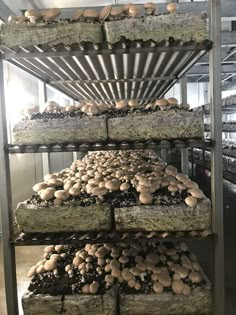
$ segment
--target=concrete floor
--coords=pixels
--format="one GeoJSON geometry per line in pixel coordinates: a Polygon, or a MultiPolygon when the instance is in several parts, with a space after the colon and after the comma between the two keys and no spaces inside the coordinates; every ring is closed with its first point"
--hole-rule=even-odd
{"type": "MultiPolygon", "coordinates": [[[[225,315],[236,315],[236,252],[235,248],[236,238],[236,186],[225,181],[224,184],[224,208],[225,230],[225,274],[226,310],[225,315]]],[[[44,246],[32,247],[29,246],[25,247],[17,247],[16,250],[17,270],[18,292],[19,305],[21,306],[20,300],[23,293],[27,287],[29,280],[26,275],[27,271],[32,265],[34,263],[42,259],[42,255],[44,246]]],[[[198,256],[199,260],[202,265],[204,270],[212,282],[214,278],[213,261],[213,255],[214,251],[212,242],[208,241],[189,241],[189,246],[198,256]]],[[[2,255],[0,254],[0,315],[7,315],[5,301],[4,287],[3,270],[2,255]]],[[[209,190],[209,182],[207,179],[206,182],[205,191],[209,190]]],[[[2,252],[2,245],[0,241],[0,253],[2,252]]],[[[23,314],[22,311],[20,306],[20,314],[23,314]]]]}

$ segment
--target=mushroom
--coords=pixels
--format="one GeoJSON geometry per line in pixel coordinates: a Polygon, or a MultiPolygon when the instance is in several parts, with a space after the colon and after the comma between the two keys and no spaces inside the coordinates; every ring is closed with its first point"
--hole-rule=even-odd
{"type": "Polygon", "coordinates": [[[53,188],[45,188],[47,189],[40,190],[38,193],[41,199],[45,201],[47,201],[53,198],[54,197],[55,189],[53,188]]]}
{"type": "Polygon", "coordinates": [[[122,183],[120,186],[120,190],[122,191],[126,191],[130,189],[130,185],[127,183],[122,183]]]}
{"type": "Polygon", "coordinates": [[[137,290],[140,290],[141,288],[141,284],[138,282],[136,282],[134,287],[136,291],[137,290]]]}
{"type": "Polygon", "coordinates": [[[46,261],[44,265],[44,269],[47,271],[52,271],[56,268],[57,264],[57,261],[54,259],[50,259],[46,261]]]}
{"type": "Polygon", "coordinates": [[[40,274],[45,272],[44,266],[42,265],[41,265],[37,267],[36,272],[38,274],[40,274]]]}
{"type": "Polygon", "coordinates": [[[187,277],[189,273],[189,269],[187,267],[179,265],[175,265],[175,273],[179,274],[179,276],[183,279],[187,277]]]}
{"type": "Polygon", "coordinates": [[[158,264],[159,260],[159,256],[157,254],[153,253],[150,253],[152,254],[148,254],[146,257],[146,260],[150,263],[154,264],[158,264]]]}
{"type": "Polygon", "coordinates": [[[69,193],[70,195],[75,196],[79,196],[81,194],[81,190],[78,188],[72,187],[71,189],[70,187],[69,193]]]}
{"type": "Polygon", "coordinates": [[[99,15],[99,19],[103,21],[104,20],[109,16],[112,6],[111,5],[107,5],[109,6],[105,6],[100,12],[99,15]]]}
{"type": "Polygon", "coordinates": [[[194,197],[198,199],[202,199],[204,198],[204,194],[203,193],[200,189],[189,189],[188,192],[194,197]]]}
{"type": "Polygon", "coordinates": [[[164,291],[164,286],[159,282],[154,282],[153,286],[153,290],[155,293],[160,294],[164,291]]]}
{"type": "Polygon", "coordinates": [[[178,190],[179,190],[178,186],[174,185],[169,185],[168,187],[168,191],[172,192],[171,193],[172,196],[173,194],[173,197],[178,190]]]}
{"type": "Polygon", "coordinates": [[[117,109],[122,109],[127,108],[128,104],[127,101],[123,100],[121,100],[115,103],[117,104],[115,105],[117,109]]]}
{"type": "Polygon", "coordinates": [[[168,102],[166,99],[160,99],[156,101],[155,104],[156,105],[162,110],[165,110],[167,108],[168,102]]]}
{"type": "Polygon", "coordinates": [[[156,8],[156,7],[155,3],[151,2],[148,2],[144,4],[144,8],[147,14],[150,15],[155,14],[156,8]]]}
{"type": "Polygon", "coordinates": [[[97,115],[99,112],[99,110],[97,106],[98,105],[92,104],[89,109],[89,113],[92,115],[97,115]]]}
{"type": "Polygon", "coordinates": [[[190,196],[186,198],[185,197],[185,202],[188,206],[192,208],[196,206],[197,204],[197,199],[195,197],[191,196],[190,196]]]}
{"type": "Polygon", "coordinates": [[[101,197],[107,193],[108,192],[106,188],[104,187],[94,187],[96,188],[92,189],[92,194],[97,196],[101,197]]]}
{"type": "Polygon", "coordinates": [[[48,9],[41,11],[41,14],[45,22],[46,21],[52,21],[61,14],[61,13],[60,9],[56,8],[50,8],[52,9],[48,9]]]}
{"type": "Polygon", "coordinates": [[[112,191],[116,191],[119,190],[121,182],[120,184],[120,180],[116,179],[112,179],[112,180],[106,182],[105,186],[108,190],[112,191]]]}
{"type": "Polygon", "coordinates": [[[145,193],[140,193],[139,197],[139,201],[143,204],[148,205],[148,204],[152,204],[153,199],[151,194],[147,192],[145,193]]]}
{"type": "Polygon", "coordinates": [[[114,282],[114,277],[110,275],[106,275],[105,277],[105,281],[108,285],[112,285],[114,282]]]}
{"type": "Polygon", "coordinates": [[[137,107],[139,105],[138,101],[133,99],[134,100],[129,100],[128,102],[128,106],[132,108],[135,107],[137,107]]]}
{"type": "Polygon", "coordinates": [[[134,288],[136,283],[134,279],[132,279],[128,281],[128,285],[130,288],[134,288]]]}
{"type": "Polygon", "coordinates": [[[83,10],[78,10],[73,14],[72,19],[72,20],[76,21],[80,19],[83,15],[84,10],[83,12],[83,10]]]}
{"type": "Polygon", "coordinates": [[[170,287],[171,285],[171,279],[169,274],[168,271],[164,271],[166,270],[162,271],[161,272],[159,275],[159,282],[165,287],[170,287]]]}
{"type": "Polygon", "coordinates": [[[90,287],[89,287],[91,295],[92,294],[96,294],[98,291],[99,287],[99,283],[95,281],[93,281],[91,285],[90,283],[90,287]]]}
{"type": "Polygon", "coordinates": [[[54,195],[55,197],[64,201],[68,199],[69,199],[70,195],[68,192],[69,191],[62,190],[58,190],[56,191],[55,191],[54,195]]]}
{"type": "Polygon", "coordinates": [[[32,266],[29,270],[27,274],[28,277],[31,278],[36,274],[36,272],[37,266],[32,266]]]}
{"type": "Polygon", "coordinates": [[[99,15],[98,14],[96,10],[92,9],[86,9],[85,11],[84,9],[83,16],[85,18],[90,18],[97,19],[99,15]]]}
{"type": "Polygon", "coordinates": [[[178,295],[183,293],[184,287],[185,286],[182,280],[175,280],[172,282],[172,286],[171,286],[174,293],[178,295]]]}
{"type": "Polygon", "coordinates": [[[132,280],[134,276],[133,275],[128,268],[126,268],[122,270],[121,275],[124,280],[128,282],[128,281],[132,280]]]}
{"type": "Polygon", "coordinates": [[[42,183],[35,184],[32,189],[36,192],[38,192],[44,189],[48,188],[48,184],[44,182],[40,182],[42,183]]]}
{"type": "Polygon", "coordinates": [[[140,8],[135,5],[131,5],[128,11],[130,16],[133,17],[133,18],[138,16],[141,12],[140,8]]]}
{"type": "Polygon", "coordinates": [[[122,15],[123,11],[122,7],[117,7],[119,6],[115,7],[112,7],[110,11],[110,15],[114,17],[120,17],[118,16],[122,15]]]}
{"type": "Polygon", "coordinates": [[[119,262],[122,264],[125,264],[129,262],[129,258],[126,256],[122,256],[119,258],[119,262]]]}
{"type": "Polygon", "coordinates": [[[167,4],[167,11],[170,13],[174,13],[176,11],[177,7],[176,3],[171,3],[167,4]]]}
{"type": "Polygon", "coordinates": [[[200,273],[195,271],[192,272],[188,275],[190,276],[188,276],[192,283],[200,283],[202,281],[202,277],[200,273]]]}
{"type": "Polygon", "coordinates": [[[123,13],[124,12],[128,12],[131,6],[133,6],[133,4],[131,3],[129,3],[122,6],[123,13]]]}
{"type": "Polygon", "coordinates": [[[87,294],[91,293],[90,292],[90,285],[89,284],[85,284],[82,288],[82,293],[87,294]]]}
{"type": "Polygon", "coordinates": [[[32,23],[36,23],[36,21],[38,21],[42,16],[40,12],[34,9],[29,9],[25,11],[25,17],[27,17],[30,21],[32,23]]]}
{"type": "Polygon", "coordinates": [[[171,97],[167,99],[169,105],[176,106],[180,105],[179,104],[178,100],[176,98],[172,97],[171,97]]]}
{"type": "Polygon", "coordinates": [[[182,292],[183,294],[187,296],[190,295],[191,291],[191,288],[188,284],[184,284],[184,288],[182,292]]]}

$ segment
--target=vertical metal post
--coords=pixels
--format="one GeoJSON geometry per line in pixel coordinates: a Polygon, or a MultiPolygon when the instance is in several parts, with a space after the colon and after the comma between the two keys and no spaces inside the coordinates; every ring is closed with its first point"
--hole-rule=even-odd
{"type": "MultiPolygon", "coordinates": [[[[182,148],[181,151],[181,169],[183,174],[189,175],[189,152],[188,148],[182,148]]],[[[187,78],[185,75],[182,79],[181,77],[180,83],[181,101],[183,104],[187,104],[187,78]]]]}
{"type": "Polygon", "coordinates": [[[165,161],[167,162],[167,149],[161,149],[161,156],[164,160],[165,161]]]}
{"type": "MultiPolygon", "coordinates": [[[[40,81],[38,82],[39,92],[39,104],[44,104],[47,100],[47,88],[46,83],[40,81]]],[[[46,175],[50,173],[50,157],[49,153],[42,153],[43,172],[43,175],[46,175]]]]}
{"type": "Polygon", "coordinates": [[[214,44],[209,56],[210,96],[210,107],[211,129],[211,138],[213,139],[214,145],[211,157],[211,174],[212,210],[213,230],[216,236],[214,257],[215,262],[214,277],[214,294],[213,315],[224,315],[224,233],[223,210],[223,173],[222,150],[222,115],[221,92],[221,13],[221,0],[210,0],[209,5],[210,37],[214,44]]]}
{"type": "Polygon", "coordinates": [[[3,61],[0,56],[0,188],[0,200],[1,208],[2,228],[3,252],[5,286],[7,309],[7,315],[18,315],[17,287],[16,274],[15,253],[15,249],[13,244],[10,243],[11,239],[13,227],[12,222],[12,199],[11,192],[10,169],[9,156],[5,150],[8,144],[6,111],[5,106],[4,84],[3,65],[3,61]]]}

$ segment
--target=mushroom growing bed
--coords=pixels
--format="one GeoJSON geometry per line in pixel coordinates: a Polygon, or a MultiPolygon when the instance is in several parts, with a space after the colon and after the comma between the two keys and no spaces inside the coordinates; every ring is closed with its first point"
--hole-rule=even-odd
{"type": "Polygon", "coordinates": [[[33,189],[36,193],[32,198],[22,203],[19,203],[15,212],[15,217],[21,231],[28,233],[60,232],[65,231],[77,232],[82,231],[116,230],[121,231],[137,230],[144,231],[178,231],[207,230],[211,228],[211,204],[195,182],[191,181],[186,175],[179,173],[177,169],[171,165],[167,166],[152,150],[135,150],[133,151],[104,151],[91,153],[81,160],[75,161],[70,167],[58,173],[46,175],[44,182],[36,184],[33,189]]]}
{"type": "Polygon", "coordinates": [[[199,138],[203,138],[203,114],[201,110],[191,111],[188,105],[179,104],[177,100],[173,98],[169,98],[168,100],[162,99],[145,106],[140,106],[136,100],[122,101],[116,102],[116,106],[105,104],[81,103],[74,106],[61,107],[54,102],[50,101],[45,104],[45,109],[40,113],[38,107],[30,108],[25,111],[25,118],[13,127],[13,144],[36,144],[40,141],[41,144],[47,144],[77,142],[88,142],[88,143],[108,140],[117,141],[139,141],[169,139],[176,139],[199,138]]]}
{"type": "Polygon", "coordinates": [[[185,243],[157,242],[143,239],[142,241],[122,242],[123,243],[88,244],[79,247],[63,245],[47,246],[44,251],[43,259],[30,268],[28,275],[31,280],[28,290],[23,296],[22,301],[24,314],[36,315],[57,314],[85,314],[112,315],[121,314],[130,315],[157,314],[171,315],[210,314],[212,301],[211,292],[211,285],[203,273],[195,255],[189,251],[185,243]]]}

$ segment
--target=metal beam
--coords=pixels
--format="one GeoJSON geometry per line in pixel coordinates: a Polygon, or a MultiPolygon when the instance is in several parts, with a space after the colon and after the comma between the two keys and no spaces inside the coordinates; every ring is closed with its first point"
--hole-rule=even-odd
{"type": "Polygon", "coordinates": [[[212,150],[211,161],[211,189],[212,211],[212,227],[215,234],[214,265],[214,284],[213,315],[224,315],[224,307],[225,309],[224,300],[224,227],[223,204],[223,184],[222,137],[222,112],[221,89],[221,38],[220,34],[221,30],[221,23],[219,23],[221,12],[221,0],[209,0],[210,24],[209,22],[210,30],[210,37],[214,44],[213,48],[209,54],[210,68],[209,66],[210,74],[210,107],[211,129],[211,137],[214,143],[214,146],[212,150]]]}
{"type": "MultiPolygon", "coordinates": [[[[207,65],[203,65],[205,66],[195,66],[190,69],[187,74],[187,76],[205,75],[208,75],[209,66],[207,65]]],[[[231,74],[236,73],[236,63],[231,64],[223,65],[222,66],[222,74],[231,74]]]]}
{"type": "Polygon", "coordinates": [[[0,59],[0,188],[1,186],[0,193],[1,217],[2,225],[3,255],[4,269],[5,287],[7,307],[7,315],[14,315],[18,314],[17,286],[16,275],[15,252],[14,245],[10,242],[13,234],[12,203],[11,184],[9,155],[4,151],[8,144],[7,129],[7,124],[5,103],[4,88],[3,63],[2,59],[0,59]]]}

